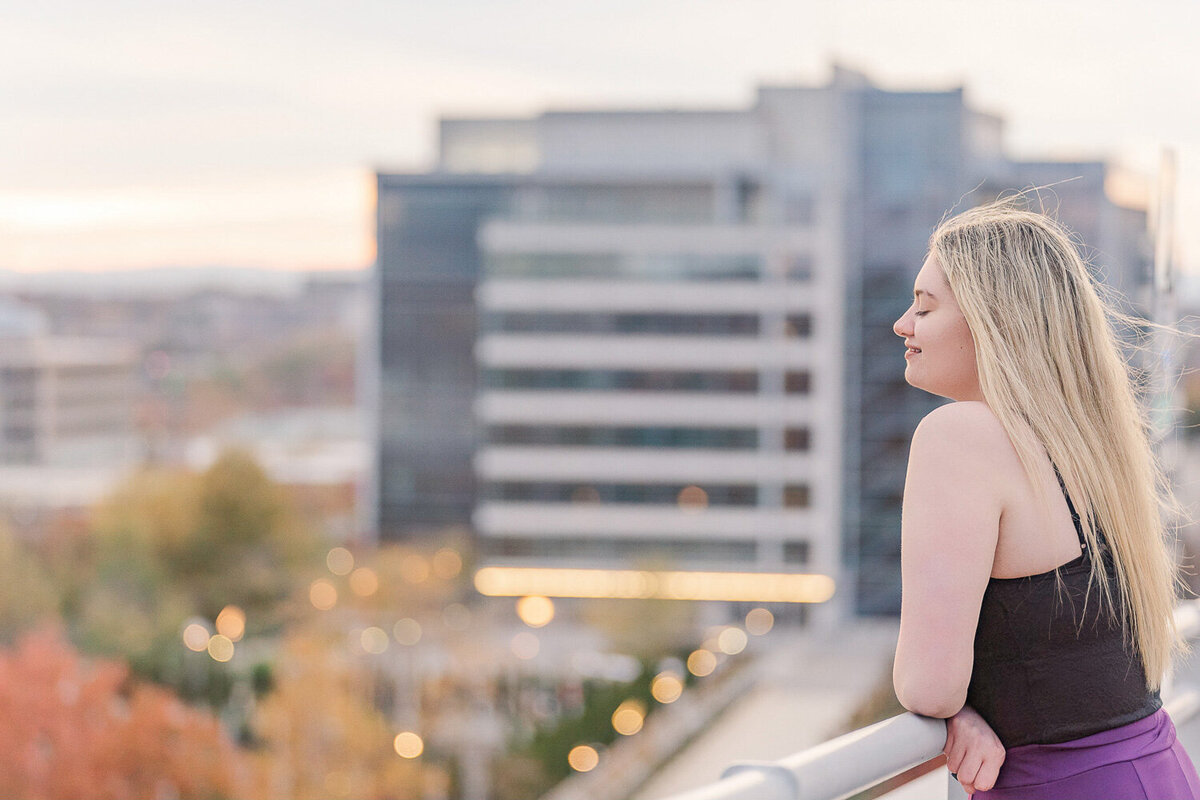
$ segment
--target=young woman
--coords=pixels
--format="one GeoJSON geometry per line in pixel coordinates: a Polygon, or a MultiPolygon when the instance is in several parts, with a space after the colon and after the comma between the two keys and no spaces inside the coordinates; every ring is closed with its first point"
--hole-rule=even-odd
{"type": "Polygon", "coordinates": [[[1148,440],[1146,423],[1112,325],[1113,316],[1066,232],[1051,219],[1004,201],[965,212],[939,225],[914,285],[914,302],[893,327],[906,344],[906,382],[952,401],[927,414],[913,434],[903,502],[901,623],[893,677],[898,699],[914,713],[947,719],[947,765],[975,800],[1139,798],[1200,800],[1200,780],[1159,700],[1160,683],[1177,644],[1172,615],[1177,581],[1159,510],[1171,501],[1148,440]]]}

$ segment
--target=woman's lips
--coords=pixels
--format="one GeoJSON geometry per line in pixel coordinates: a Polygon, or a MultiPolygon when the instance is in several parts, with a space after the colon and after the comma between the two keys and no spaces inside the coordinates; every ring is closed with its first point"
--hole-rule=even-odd
{"type": "Polygon", "coordinates": [[[907,359],[921,352],[920,349],[911,348],[906,349],[905,358],[907,359]]]}

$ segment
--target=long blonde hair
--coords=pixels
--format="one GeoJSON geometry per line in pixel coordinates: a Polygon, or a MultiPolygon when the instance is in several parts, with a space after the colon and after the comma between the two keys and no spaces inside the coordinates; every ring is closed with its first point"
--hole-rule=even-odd
{"type": "Polygon", "coordinates": [[[1178,575],[1162,514],[1179,511],[1150,442],[1148,418],[1138,396],[1137,383],[1121,352],[1116,322],[1129,319],[1101,291],[1072,241],[1070,234],[1049,216],[1023,209],[1017,197],[974,208],[942,222],[930,238],[930,253],[936,257],[974,337],[978,374],[983,396],[1007,432],[1040,501],[1046,500],[1037,468],[1046,454],[1057,468],[1080,516],[1089,551],[1099,554],[1098,531],[1102,531],[1115,563],[1115,587],[1105,572],[1102,558],[1093,558],[1089,586],[1099,588],[1103,608],[1120,621],[1128,644],[1134,644],[1145,666],[1148,687],[1157,689],[1173,655],[1181,648],[1173,621],[1178,575]]]}

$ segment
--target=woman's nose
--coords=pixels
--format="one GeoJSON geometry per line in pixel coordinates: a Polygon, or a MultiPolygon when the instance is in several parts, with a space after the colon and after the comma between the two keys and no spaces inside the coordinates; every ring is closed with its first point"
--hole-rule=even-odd
{"type": "Polygon", "coordinates": [[[893,324],[893,330],[895,334],[903,338],[908,338],[912,332],[910,323],[911,313],[911,307],[893,324]]]}

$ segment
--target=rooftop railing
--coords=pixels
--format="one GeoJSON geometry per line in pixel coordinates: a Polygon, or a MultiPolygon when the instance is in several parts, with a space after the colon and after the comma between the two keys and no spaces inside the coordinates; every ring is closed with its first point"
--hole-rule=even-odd
{"type": "MultiPolygon", "coordinates": [[[[905,713],[838,737],[775,762],[741,762],[730,765],[717,782],[663,800],[842,800],[876,787],[903,773],[923,774],[917,767],[932,767],[942,756],[947,734],[945,720],[905,713]]],[[[1200,693],[1194,689],[1177,687],[1170,676],[1163,686],[1164,705],[1176,725],[1181,725],[1200,714],[1200,693]]],[[[1180,634],[1189,641],[1200,638],[1200,599],[1183,602],[1176,610],[1175,619],[1180,634]]],[[[969,796],[942,765],[948,800],[964,800],[969,796]]]]}

